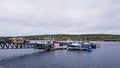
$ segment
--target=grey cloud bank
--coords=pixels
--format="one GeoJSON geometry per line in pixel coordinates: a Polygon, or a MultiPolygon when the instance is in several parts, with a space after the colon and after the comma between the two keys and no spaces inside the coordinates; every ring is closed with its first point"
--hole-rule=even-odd
{"type": "Polygon", "coordinates": [[[97,33],[116,34],[120,34],[120,30],[119,32],[120,26],[119,28],[120,20],[120,0],[0,0],[0,36],[10,36],[25,35],[29,35],[48,34],[74,34],[93,33],[97,33]]]}

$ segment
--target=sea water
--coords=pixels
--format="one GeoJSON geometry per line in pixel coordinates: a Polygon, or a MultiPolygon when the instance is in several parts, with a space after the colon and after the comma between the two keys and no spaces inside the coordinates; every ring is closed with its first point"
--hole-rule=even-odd
{"type": "MultiPolygon", "coordinates": [[[[1,60],[0,63],[1,68],[120,68],[120,42],[99,42],[100,46],[100,48],[94,49],[91,51],[80,51],[74,50],[76,51],[72,50],[62,50],[48,51],[38,52],[38,49],[36,52],[36,49],[30,50],[21,51],[20,49],[18,52],[19,54],[18,55],[20,55],[20,53],[24,53],[24,55],[22,54],[23,56],[18,57],[9,59],[5,60],[1,60]],[[29,53],[34,52],[31,54],[29,53]]],[[[9,56],[13,55],[11,56],[15,57],[14,56],[12,53],[17,53],[17,50],[8,50],[4,51],[0,50],[0,57],[9,56]]],[[[18,54],[14,54],[16,55],[18,54]]]]}

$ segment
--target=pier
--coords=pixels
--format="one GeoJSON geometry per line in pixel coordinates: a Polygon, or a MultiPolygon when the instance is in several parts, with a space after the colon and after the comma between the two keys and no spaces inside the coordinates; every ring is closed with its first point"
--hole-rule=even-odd
{"type": "Polygon", "coordinates": [[[33,45],[29,44],[14,44],[4,43],[0,43],[0,49],[28,49],[32,48],[37,49],[46,49],[50,47],[49,45],[37,44],[31,44],[33,45]]]}
{"type": "Polygon", "coordinates": [[[75,49],[80,50],[90,50],[94,48],[95,50],[97,48],[97,44],[92,43],[88,42],[74,42],[76,41],[72,42],[74,41],[70,42],[71,41],[67,42],[63,41],[62,42],[58,41],[42,41],[38,43],[39,42],[35,42],[23,43],[13,43],[4,41],[0,43],[0,49],[31,49],[29,48],[36,49],[40,49],[49,50],[47,51],[52,50],[66,49],[71,50],[71,49],[75,50],[73,49],[77,50],[75,49]]]}
{"type": "Polygon", "coordinates": [[[0,49],[23,49],[30,48],[34,48],[34,46],[32,45],[28,45],[16,44],[10,44],[6,43],[4,44],[0,44],[0,49]]]}

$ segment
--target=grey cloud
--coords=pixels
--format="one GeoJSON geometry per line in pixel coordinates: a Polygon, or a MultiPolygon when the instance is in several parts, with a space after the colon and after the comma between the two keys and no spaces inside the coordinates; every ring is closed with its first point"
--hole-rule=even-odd
{"type": "Polygon", "coordinates": [[[8,36],[21,35],[46,34],[53,34],[62,33],[62,34],[66,33],[73,34],[92,33],[107,33],[116,34],[120,34],[119,28],[120,29],[119,25],[120,21],[120,0],[73,0],[75,1],[71,0],[0,0],[0,34],[1,32],[0,36],[8,36]]]}

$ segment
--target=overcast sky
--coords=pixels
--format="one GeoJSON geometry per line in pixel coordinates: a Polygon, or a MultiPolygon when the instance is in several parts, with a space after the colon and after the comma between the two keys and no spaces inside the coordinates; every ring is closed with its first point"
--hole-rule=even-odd
{"type": "Polygon", "coordinates": [[[120,0],[0,0],[0,36],[13,36],[28,35],[32,35],[51,34],[85,34],[90,33],[88,34],[94,33],[94,34],[98,33],[113,34],[120,34],[120,0]]]}

